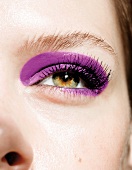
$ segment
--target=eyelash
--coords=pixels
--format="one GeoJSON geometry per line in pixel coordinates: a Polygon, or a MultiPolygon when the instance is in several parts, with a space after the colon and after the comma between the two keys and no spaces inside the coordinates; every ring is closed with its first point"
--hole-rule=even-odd
{"type": "MultiPolygon", "coordinates": [[[[103,77],[105,76],[101,74],[105,74],[108,70],[108,66],[105,67],[103,71],[100,71],[101,67],[101,65],[99,69],[97,69],[95,65],[92,69],[90,68],[84,68],[79,66],[81,65],[65,64],[57,64],[59,65],[50,66],[50,68],[47,68],[42,71],[41,72],[43,74],[39,75],[39,81],[35,83],[35,85],[39,84],[42,80],[52,75],[54,75],[54,73],[68,72],[74,73],[85,82],[85,88],[80,88],[75,90],[75,88],[72,88],[67,91],[71,92],[73,91],[77,93],[75,94],[91,95],[95,96],[99,94],[103,91],[107,84],[107,80],[109,79],[110,73],[111,72],[110,70],[107,76],[108,77],[103,77]],[[96,73],[99,72],[99,74],[96,73]],[[63,69],[62,67],[63,65],[63,69]]],[[[92,68],[92,63],[91,66],[92,68]]],[[[61,88],[63,88],[62,86],[61,88]]],[[[39,73],[40,74],[40,71],[39,73]]]]}
{"type": "MultiPolygon", "coordinates": [[[[96,96],[103,92],[106,87],[107,87],[111,73],[111,71],[108,67],[108,66],[103,64],[103,62],[99,63],[99,61],[94,59],[91,57],[76,53],[56,52],[48,52],[51,53],[55,57],[54,55],[61,55],[68,54],[60,61],[58,58],[58,62],[54,63],[56,64],[52,63],[51,65],[46,66],[35,73],[34,74],[34,75],[30,77],[30,81],[29,86],[35,86],[39,88],[40,88],[41,85],[41,90],[43,93],[44,89],[50,88],[50,91],[54,92],[55,94],[58,89],[61,93],[63,93],[67,95],[69,94],[74,96],[74,97],[79,95],[88,96],[96,96]],[[66,72],[77,73],[75,74],[84,81],[86,86],[83,88],[68,88],[56,86],[44,85],[40,84],[40,82],[41,82],[48,77],[55,74],[55,73],[59,73],[62,72],[66,72]],[[68,58],[69,59],[65,60],[67,56],[68,58]]],[[[23,71],[21,72],[21,76],[22,78],[23,71]]]]}

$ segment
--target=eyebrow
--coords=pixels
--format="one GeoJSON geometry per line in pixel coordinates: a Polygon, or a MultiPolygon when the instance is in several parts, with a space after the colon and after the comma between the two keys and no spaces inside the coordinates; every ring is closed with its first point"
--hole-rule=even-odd
{"type": "Polygon", "coordinates": [[[93,34],[80,32],[72,32],[74,33],[70,33],[60,34],[61,33],[48,35],[43,34],[40,36],[39,37],[35,36],[31,39],[28,38],[28,39],[24,41],[23,45],[19,48],[17,52],[20,54],[30,53],[33,54],[38,54],[43,52],[52,51],[56,51],[64,49],[72,48],[80,46],[84,44],[85,43],[89,44],[90,46],[99,47],[106,51],[115,56],[116,54],[114,50],[111,45],[110,45],[103,39],[93,34]]]}

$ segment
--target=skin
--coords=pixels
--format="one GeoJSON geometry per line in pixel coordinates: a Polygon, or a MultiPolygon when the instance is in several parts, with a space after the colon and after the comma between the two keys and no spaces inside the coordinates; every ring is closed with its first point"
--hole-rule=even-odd
{"type": "Polygon", "coordinates": [[[123,61],[125,57],[123,49],[117,17],[113,3],[109,0],[83,0],[74,1],[68,0],[64,1],[42,0],[37,1],[31,0],[0,0],[0,33],[1,37],[0,46],[0,71],[1,75],[0,84],[0,169],[3,170],[23,170],[27,169],[36,170],[75,170],[118,170],[120,169],[128,136],[130,121],[130,110],[124,65],[123,61]],[[109,65],[113,72],[108,87],[99,96],[92,98],[83,96],[83,101],[78,97],[72,98],[68,97],[64,99],[63,94],[60,98],[56,97],[59,93],[49,95],[38,87],[37,90],[33,87],[25,87],[21,82],[19,77],[22,68],[27,61],[36,54],[33,49],[29,54],[18,54],[18,48],[22,45],[25,38],[31,38],[35,36],[39,36],[44,33],[51,34],[58,32],[64,33],[70,31],[76,31],[89,32],[101,37],[112,46],[116,53],[116,56],[96,46],[91,46],[87,43],[75,48],[70,48],[62,51],[77,52],[87,54],[91,54],[105,63],[109,65]],[[13,151],[16,152],[21,156],[11,167],[4,158],[6,154],[13,151]]]}

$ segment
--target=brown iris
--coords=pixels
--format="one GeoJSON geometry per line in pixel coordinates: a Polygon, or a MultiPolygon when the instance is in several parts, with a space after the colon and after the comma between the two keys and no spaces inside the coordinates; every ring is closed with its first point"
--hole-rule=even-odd
{"type": "Polygon", "coordinates": [[[75,73],[65,72],[60,72],[58,73],[57,73],[52,76],[53,82],[55,86],[64,87],[73,88],[77,87],[78,83],[79,85],[80,79],[75,73]]]}

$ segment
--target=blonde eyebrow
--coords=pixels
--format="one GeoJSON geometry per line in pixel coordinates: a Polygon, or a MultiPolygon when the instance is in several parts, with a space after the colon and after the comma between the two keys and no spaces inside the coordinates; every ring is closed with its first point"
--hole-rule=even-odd
{"type": "Polygon", "coordinates": [[[47,35],[43,34],[37,38],[35,35],[32,39],[27,39],[23,44],[18,50],[17,52],[20,54],[30,53],[31,54],[38,54],[44,52],[52,51],[56,51],[65,49],[77,47],[82,45],[85,43],[87,43],[92,46],[99,47],[108,52],[112,55],[116,55],[116,54],[113,48],[103,39],[93,34],[80,32],[75,32],[71,33],[59,34],[54,35],[56,34],[47,35]]]}

